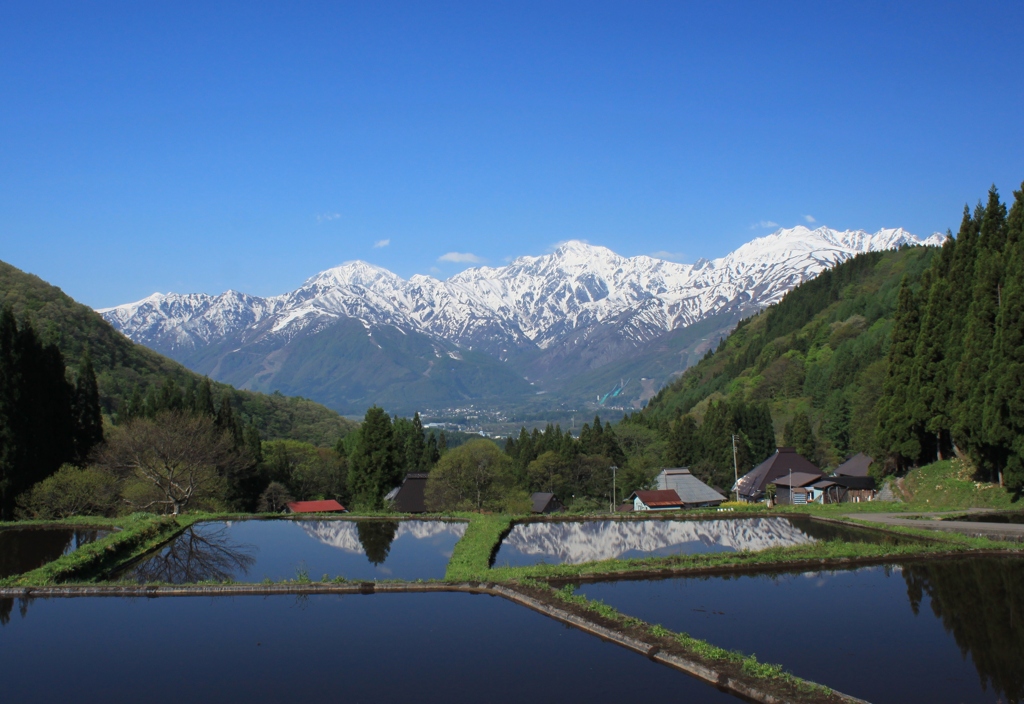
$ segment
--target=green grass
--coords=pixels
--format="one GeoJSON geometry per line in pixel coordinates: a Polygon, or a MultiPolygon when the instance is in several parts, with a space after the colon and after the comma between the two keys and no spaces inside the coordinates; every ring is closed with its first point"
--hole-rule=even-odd
{"type": "Polygon", "coordinates": [[[489,565],[491,554],[516,517],[507,515],[476,515],[471,518],[463,537],[456,545],[448,565],[445,578],[446,581],[470,581],[491,579],[489,565]]]}
{"type": "Polygon", "coordinates": [[[1024,508],[1020,502],[1014,502],[1015,496],[996,484],[977,482],[973,481],[971,469],[958,460],[947,460],[911,470],[903,480],[904,487],[911,493],[913,499],[907,503],[918,511],[928,511],[948,509],[985,508],[1008,510],[1024,508]]]}

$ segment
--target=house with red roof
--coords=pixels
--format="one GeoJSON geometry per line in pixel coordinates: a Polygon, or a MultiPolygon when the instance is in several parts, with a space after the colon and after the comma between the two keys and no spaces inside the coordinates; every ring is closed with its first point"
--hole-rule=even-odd
{"type": "Polygon", "coordinates": [[[289,513],[315,513],[338,512],[346,512],[347,510],[341,504],[334,500],[321,500],[317,501],[297,501],[286,504],[289,513]]]}
{"type": "Polygon", "coordinates": [[[633,503],[633,511],[665,510],[680,509],[684,508],[684,503],[675,490],[670,489],[660,490],[636,491],[631,494],[630,499],[633,503]]]}

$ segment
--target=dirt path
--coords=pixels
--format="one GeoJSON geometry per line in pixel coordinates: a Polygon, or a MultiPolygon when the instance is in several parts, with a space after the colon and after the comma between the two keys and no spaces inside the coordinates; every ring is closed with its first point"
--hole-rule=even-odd
{"type": "Polygon", "coordinates": [[[944,517],[969,513],[989,513],[991,509],[966,509],[954,511],[916,513],[913,518],[908,518],[906,514],[894,513],[879,513],[851,514],[851,518],[888,525],[959,533],[972,537],[984,537],[1001,540],[1024,541],[1024,524],[992,523],[965,521],[954,521],[940,520],[944,517]]]}

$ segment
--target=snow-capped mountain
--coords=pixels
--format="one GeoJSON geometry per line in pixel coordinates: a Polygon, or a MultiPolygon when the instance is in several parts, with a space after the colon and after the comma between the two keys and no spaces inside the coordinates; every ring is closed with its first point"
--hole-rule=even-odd
{"type": "Polygon", "coordinates": [[[114,326],[135,341],[195,347],[248,329],[288,339],[300,331],[342,317],[358,319],[366,325],[391,325],[419,331],[460,344],[470,345],[491,339],[548,347],[571,330],[614,319],[640,340],[689,324],[729,306],[746,305],[757,309],[775,302],[794,286],[833,265],[862,252],[892,249],[908,244],[941,244],[938,234],[923,242],[901,229],[882,230],[872,235],[862,232],[796,227],[754,240],[722,258],[688,265],[642,256],[624,258],[605,248],[571,240],[546,256],[520,257],[507,266],[471,268],[443,282],[420,274],[407,281],[386,270],[361,261],[350,262],[315,275],[294,292],[265,299],[231,291],[215,296],[203,294],[155,294],[140,301],[98,311],[114,326]]]}
{"type": "MultiPolygon", "coordinates": [[[[752,241],[721,258],[681,264],[646,256],[623,257],[604,247],[569,240],[548,255],[520,257],[505,267],[473,267],[445,281],[417,274],[408,280],[363,261],[349,262],[311,277],[298,290],[265,299],[231,291],[215,296],[203,294],[155,294],[140,301],[98,311],[114,326],[136,342],[148,345],[218,379],[253,388],[264,388],[287,362],[289,346],[331,329],[343,321],[357,321],[364,329],[364,342],[382,350],[384,329],[411,335],[432,360],[462,360],[463,353],[476,350],[500,361],[530,357],[532,367],[519,369],[520,375],[536,379],[560,375],[571,356],[576,367],[593,368],[635,350],[668,333],[720,314],[754,312],[777,301],[789,290],[827,268],[863,252],[891,249],[906,245],[941,245],[939,234],[923,240],[901,229],[885,229],[875,233],[794,227],[752,241]],[[254,355],[264,358],[257,366],[254,355]]],[[[430,375],[437,366],[433,363],[415,373],[430,375]]]]}

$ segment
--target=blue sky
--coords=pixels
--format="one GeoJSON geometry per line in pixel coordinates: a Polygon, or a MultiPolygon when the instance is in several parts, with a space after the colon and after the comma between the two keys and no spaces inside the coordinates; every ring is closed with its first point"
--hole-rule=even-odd
{"type": "Polygon", "coordinates": [[[1006,198],[1024,179],[1024,97],[1018,72],[1024,63],[1024,3],[795,3],[733,2],[215,3],[7,1],[0,6],[0,259],[41,276],[88,305],[100,307],[136,300],[155,291],[283,293],[323,268],[360,258],[407,276],[422,272],[447,277],[470,264],[439,259],[455,251],[498,266],[509,257],[543,253],[558,241],[579,237],[629,255],[667,252],[683,261],[719,256],[766,230],[761,222],[792,226],[810,217],[835,229],[902,226],[920,235],[957,227],[964,202],[975,203],[994,182],[1006,198]]]}

